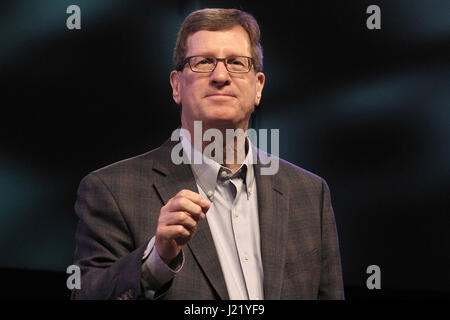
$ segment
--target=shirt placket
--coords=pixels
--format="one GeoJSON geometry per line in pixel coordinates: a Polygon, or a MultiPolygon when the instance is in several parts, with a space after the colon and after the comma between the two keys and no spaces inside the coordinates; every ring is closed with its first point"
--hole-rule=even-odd
{"type": "Polygon", "coordinates": [[[242,198],[243,187],[243,183],[242,179],[234,179],[230,181],[235,189],[236,187],[236,196],[233,202],[231,217],[233,230],[233,234],[235,241],[241,267],[246,285],[247,292],[250,299],[254,297],[252,288],[253,286],[252,270],[254,270],[254,257],[249,239],[249,234],[250,230],[249,225],[249,218],[244,206],[243,200],[248,200],[242,198]]]}

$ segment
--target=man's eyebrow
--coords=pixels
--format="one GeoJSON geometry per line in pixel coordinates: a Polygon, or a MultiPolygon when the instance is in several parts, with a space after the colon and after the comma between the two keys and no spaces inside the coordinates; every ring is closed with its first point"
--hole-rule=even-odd
{"type": "Polygon", "coordinates": [[[247,56],[251,57],[251,55],[243,54],[235,54],[235,53],[227,55],[223,57],[218,57],[210,52],[201,52],[200,50],[200,53],[191,54],[188,56],[209,56],[217,58],[224,58],[240,56],[247,56]]]}

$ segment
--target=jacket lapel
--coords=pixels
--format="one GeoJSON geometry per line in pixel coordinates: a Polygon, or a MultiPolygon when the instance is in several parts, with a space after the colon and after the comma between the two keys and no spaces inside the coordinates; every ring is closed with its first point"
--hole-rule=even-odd
{"type": "Polygon", "coordinates": [[[283,186],[279,174],[273,175],[261,175],[261,167],[264,167],[260,157],[266,157],[265,153],[258,149],[258,162],[254,165],[255,171],[255,177],[257,185],[258,204],[260,231],[261,251],[264,279],[263,283],[264,293],[264,299],[271,300],[278,300],[281,296],[282,283],[284,276],[286,237],[288,229],[288,205],[283,192],[283,186]]]}
{"type": "MultiPolygon", "coordinates": [[[[154,162],[153,170],[158,172],[163,175],[163,178],[153,184],[164,204],[181,190],[186,189],[199,192],[191,169],[189,164],[185,164],[175,165],[172,161],[170,156],[173,148],[178,142],[169,140],[159,148],[160,156],[155,158],[162,160],[154,162]]],[[[210,229],[207,221],[203,220],[198,225],[195,235],[187,245],[188,246],[200,267],[221,299],[229,299],[224,278],[210,229]]]]}

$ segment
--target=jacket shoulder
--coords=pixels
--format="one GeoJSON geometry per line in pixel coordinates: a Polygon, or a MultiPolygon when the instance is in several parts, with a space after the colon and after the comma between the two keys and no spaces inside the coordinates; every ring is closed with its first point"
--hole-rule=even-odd
{"type": "Polygon", "coordinates": [[[268,153],[258,148],[256,151],[258,155],[258,161],[264,161],[262,162],[273,161],[278,161],[278,170],[275,174],[279,179],[289,181],[294,180],[298,180],[313,185],[321,185],[324,179],[318,175],[294,164],[286,160],[276,156],[268,153]]]}
{"type": "Polygon", "coordinates": [[[111,186],[123,185],[124,186],[137,183],[147,179],[153,175],[153,163],[159,159],[161,155],[161,147],[148,151],[148,152],[125,159],[116,162],[101,168],[95,170],[87,174],[82,181],[89,180],[95,177],[100,180],[105,184],[111,186]]]}
{"type": "Polygon", "coordinates": [[[300,190],[306,191],[309,193],[322,193],[323,185],[327,185],[324,179],[318,175],[309,171],[290,162],[274,155],[267,153],[260,149],[257,149],[258,157],[259,161],[265,162],[270,161],[278,161],[278,171],[274,174],[276,182],[277,180],[279,185],[289,186],[289,188],[294,187],[300,190]]]}
{"type": "Polygon", "coordinates": [[[90,172],[98,176],[107,176],[112,174],[114,175],[132,172],[137,170],[138,171],[145,167],[146,168],[151,168],[153,163],[156,161],[160,161],[165,155],[166,151],[163,145],[159,147],[142,154],[137,155],[132,157],[121,160],[106,166],[90,172]]]}
{"type": "Polygon", "coordinates": [[[280,159],[280,173],[284,175],[285,177],[289,177],[289,181],[293,181],[302,186],[304,190],[309,190],[314,193],[322,193],[323,185],[326,184],[325,180],[320,176],[305,169],[287,161],[283,159],[280,159]]]}
{"type": "Polygon", "coordinates": [[[302,180],[306,180],[311,182],[312,183],[321,183],[323,179],[322,177],[308,170],[298,166],[292,163],[280,158],[279,160],[280,162],[280,168],[284,173],[285,174],[289,175],[293,175],[302,179],[302,180]]]}

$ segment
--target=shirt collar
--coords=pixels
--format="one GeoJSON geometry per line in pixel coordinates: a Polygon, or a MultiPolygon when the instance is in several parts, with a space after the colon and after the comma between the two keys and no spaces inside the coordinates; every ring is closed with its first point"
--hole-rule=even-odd
{"type": "Polygon", "coordinates": [[[231,170],[206,156],[199,150],[194,147],[189,140],[185,137],[183,133],[185,129],[181,128],[180,137],[184,154],[185,154],[192,169],[197,183],[208,197],[210,201],[213,201],[214,193],[217,182],[218,179],[229,178],[233,178],[242,175],[247,197],[250,197],[251,192],[253,191],[254,175],[253,161],[254,157],[254,148],[249,138],[246,135],[246,140],[248,144],[248,151],[244,160],[244,161],[237,171],[233,174],[231,170]],[[191,159],[201,159],[201,161],[191,161],[191,159]]]}

